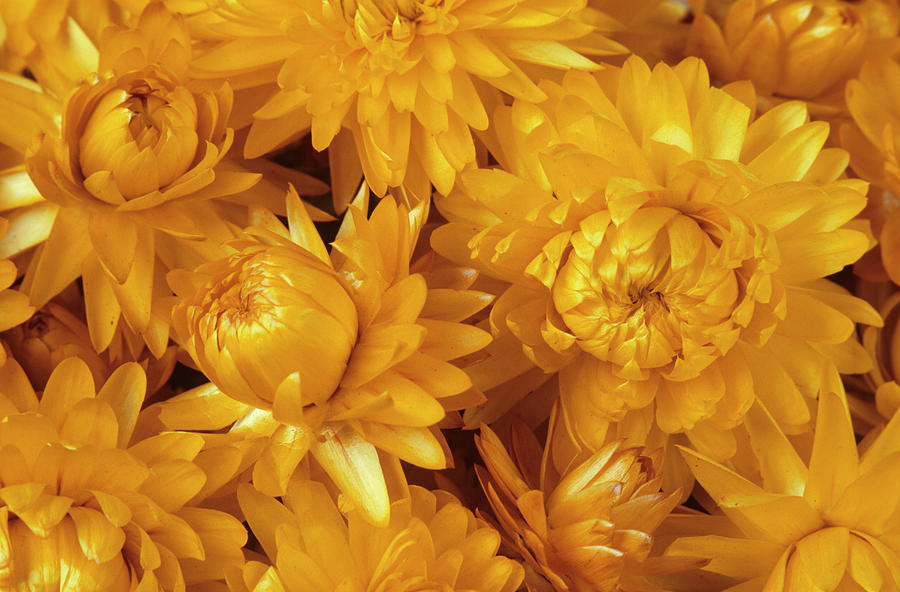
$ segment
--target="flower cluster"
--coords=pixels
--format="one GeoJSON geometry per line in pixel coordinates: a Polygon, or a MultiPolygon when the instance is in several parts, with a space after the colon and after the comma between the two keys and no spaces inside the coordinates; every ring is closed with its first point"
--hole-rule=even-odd
{"type": "Polygon", "coordinates": [[[11,0],[0,2],[0,557],[0,592],[898,592],[900,580],[900,7],[894,0],[11,0]]]}

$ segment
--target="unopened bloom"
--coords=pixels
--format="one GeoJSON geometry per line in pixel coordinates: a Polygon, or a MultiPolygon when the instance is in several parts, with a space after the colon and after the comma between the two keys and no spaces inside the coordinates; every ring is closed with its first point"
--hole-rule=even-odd
{"type": "Polygon", "coordinates": [[[79,276],[83,276],[88,323],[95,348],[102,351],[111,341],[121,313],[131,329],[144,335],[155,354],[161,355],[168,334],[164,314],[153,310],[157,231],[177,237],[202,237],[203,220],[185,203],[239,192],[254,184],[260,176],[243,172],[216,173],[216,166],[231,146],[232,132],[226,126],[233,96],[227,85],[216,91],[193,92],[184,81],[191,49],[189,37],[182,18],[167,13],[160,4],[153,4],[143,13],[136,29],[120,28],[108,31],[100,51],[99,76],[83,83],[65,100],[60,133],[44,133],[39,146],[27,159],[28,172],[44,198],[61,206],[51,231],[27,279],[33,304],[41,306],[79,276]]]}
{"type": "MultiPolygon", "coordinates": [[[[450,223],[432,233],[432,244],[439,253],[506,283],[492,308],[490,322],[497,341],[520,345],[492,349],[490,358],[467,367],[475,385],[488,393],[489,405],[466,420],[492,422],[527,393],[502,387],[536,366],[548,377],[558,373],[563,412],[582,427],[575,430],[595,447],[603,442],[606,428],[588,427],[591,419],[617,422],[639,444],[654,424],[666,434],[685,433],[695,447],[723,459],[734,453],[733,429],[756,397],[764,399],[780,423],[793,432],[808,430],[808,401],[816,395],[819,375],[808,373],[832,357],[858,360],[854,319],[877,325],[882,321],[872,308],[823,278],[859,258],[869,245],[864,234],[843,226],[865,205],[865,182],[840,178],[848,159],[841,149],[823,149],[829,124],[809,121],[804,103],[786,102],[753,121],[751,108],[730,93],[754,101],[745,85],[711,89],[704,63],[692,57],[673,68],[660,64],[651,71],[639,58],[630,58],[621,71],[597,75],[569,73],[561,86],[546,84],[551,100],[537,106],[520,100],[495,112],[499,167],[463,173],[458,189],[436,203],[450,223]]],[[[866,366],[845,365],[842,370],[864,371],[866,366]]]]}
{"type": "Polygon", "coordinates": [[[208,492],[206,485],[229,477],[228,470],[205,461],[200,435],[170,432],[143,439],[132,437],[146,389],[144,372],[136,363],[121,365],[97,391],[88,367],[78,358],[67,358],[56,367],[39,399],[15,360],[9,357],[0,369],[3,390],[0,396],[0,447],[3,451],[3,469],[0,473],[0,588],[7,590],[62,590],[76,584],[79,592],[128,592],[135,590],[183,591],[185,586],[223,579],[227,567],[243,563],[240,550],[247,536],[239,521],[224,512],[198,507],[208,492]]]}
{"type": "Polygon", "coordinates": [[[842,104],[844,82],[857,72],[867,56],[894,53],[900,49],[896,36],[900,25],[900,14],[890,3],[879,0],[867,0],[859,3],[840,0],[738,0],[729,7],[722,22],[718,22],[703,10],[703,3],[699,1],[688,39],[687,53],[705,59],[713,75],[727,82],[750,79],[761,95],[821,101],[842,104]]]}
{"type": "MultiPolygon", "coordinates": [[[[432,470],[446,467],[445,443],[437,425],[448,412],[477,404],[484,400],[463,371],[448,362],[481,349],[491,338],[486,332],[459,322],[489,303],[488,295],[468,290],[432,289],[421,274],[410,270],[409,260],[428,206],[425,202],[411,211],[385,197],[367,220],[364,210],[352,205],[329,254],[295,193],[288,199],[289,230],[269,214],[260,228],[247,230],[259,238],[233,242],[231,256],[199,267],[195,272],[170,272],[169,280],[181,299],[173,313],[173,325],[182,343],[201,369],[228,396],[246,405],[231,417],[232,431],[269,437],[269,448],[254,469],[254,482],[262,491],[280,496],[299,462],[309,450],[346,496],[374,522],[387,523],[390,505],[380,457],[403,460],[432,470]]],[[[214,396],[190,404],[194,408],[217,404],[214,396]]]]}
{"type": "Polygon", "coordinates": [[[382,527],[372,526],[356,510],[342,516],[324,485],[314,481],[293,481],[283,504],[244,485],[238,491],[241,508],[272,565],[250,560],[244,567],[242,577],[229,578],[230,591],[235,592],[274,589],[290,592],[362,592],[366,590],[439,590],[443,592],[515,592],[522,580],[522,567],[517,561],[497,555],[501,537],[493,528],[479,520],[450,494],[442,491],[433,492],[414,486],[409,488],[408,497],[393,502],[390,522],[382,527]]]}
{"type": "MultiPolygon", "coordinates": [[[[495,433],[484,425],[476,442],[487,469],[478,468],[481,481],[496,518],[511,545],[535,571],[528,574],[529,589],[542,590],[542,577],[558,592],[600,592],[643,589],[645,572],[656,573],[694,567],[687,564],[665,566],[666,560],[650,556],[653,532],[678,502],[678,494],[661,492],[661,453],[648,454],[639,448],[626,448],[621,441],[612,442],[595,452],[571,459],[558,471],[551,452],[542,448],[529,428],[520,422],[512,430],[513,452],[509,454],[495,433]]],[[[555,426],[551,419],[548,447],[555,426]]]]}
{"type": "Polygon", "coordinates": [[[331,165],[343,168],[335,176],[359,174],[360,167],[373,190],[379,194],[406,182],[420,198],[428,196],[428,181],[444,193],[453,186],[457,172],[472,164],[476,156],[471,130],[484,130],[490,125],[485,105],[495,102],[496,89],[517,97],[539,100],[544,96],[524,68],[531,64],[561,69],[593,69],[598,66],[578,52],[593,54],[625,53],[624,47],[605,38],[593,23],[605,23],[604,15],[585,7],[585,0],[538,0],[526,5],[515,2],[405,0],[289,1],[235,0],[215,13],[225,21],[205,26],[217,42],[191,64],[197,77],[235,79],[235,84],[260,87],[254,96],[269,99],[255,112],[244,155],[259,156],[311,131],[312,146],[321,151],[330,146],[336,154],[331,165]],[[272,80],[277,73],[277,93],[260,84],[260,80],[272,80]]]}
{"type": "Polygon", "coordinates": [[[900,547],[897,542],[900,529],[896,518],[900,505],[900,492],[894,485],[900,476],[900,413],[895,417],[862,453],[858,451],[841,381],[832,367],[827,373],[819,400],[812,452],[807,462],[804,452],[795,448],[762,404],[757,403],[748,413],[745,424],[759,468],[759,476],[744,475],[692,450],[682,449],[682,453],[701,486],[722,512],[723,516],[698,515],[679,517],[679,524],[692,534],[680,538],[667,548],[666,555],[710,558],[703,570],[724,576],[722,587],[806,592],[812,590],[838,590],[852,592],[895,589],[900,583],[900,547]]]}

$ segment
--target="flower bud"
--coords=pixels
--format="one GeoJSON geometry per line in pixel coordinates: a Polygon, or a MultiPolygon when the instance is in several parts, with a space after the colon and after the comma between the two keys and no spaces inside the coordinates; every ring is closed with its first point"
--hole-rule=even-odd
{"type": "Polygon", "coordinates": [[[897,17],[874,0],[855,5],[841,0],[779,0],[772,2],[741,0],[731,5],[721,24],[702,11],[696,16],[689,35],[687,52],[707,60],[712,74],[726,81],[751,80],[760,94],[806,99],[812,99],[834,92],[840,93],[844,82],[857,71],[867,55],[888,50],[885,39],[897,33],[897,17]]]}
{"type": "Polygon", "coordinates": [[[299,372],[301,397],[304,405],[325,402],[338,387],[357,337],[357,315],[355,305],[335,272],[306,251],[280,246],[268,246],[250,243],[229,258],[201,266],[197,273],[208,278],[207,283],[175,311],[174,324],[180,335],[187,336],[186,346],[194,352],[200,369],[225,392],[234,398],[250,404],[268,406],[274,399],[277,388],[285,378],[295,372],[299,372]]]}

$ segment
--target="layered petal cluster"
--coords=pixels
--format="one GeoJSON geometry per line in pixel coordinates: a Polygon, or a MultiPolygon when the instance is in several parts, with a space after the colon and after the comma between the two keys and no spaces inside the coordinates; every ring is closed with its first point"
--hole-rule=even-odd
{"type": "MultiPolygon", "coordinates": [[[[387,523],[390,503],[381,462],[398,458],[428,469],[445,469],[449,456],[438,425],[447,412],[475,405],[484,400],[464,372],[449,362],[480,350],[491,338],[486,332],[460,322],[489,303],[489,295],[465,289],[429,287],[424,276],[410,269],[410,257],[427,210],[425,202],[411,211],[385,197],[367,220],[365,203],[351,206],[329,254],[295,193],[288,198],[288,230],[272,215],[260,218],[258,227],[247,231],[258,238],[234,242],[232,256],[199,267],[195,273],[170,273],[170,283],[181,298],[173,313],[173,326],[199,368],[228,396],[243,404],[212,430],[236,421],[231,430],[269,438],[268,450],[254,468],[254,484],[264,492],[280,496],[298,463],[309,450],[351,502],[376,523],[387,523]]],[[[217,404],[215,397],[187,400],[177,397],[165,403],[173,410],[161,420],[178,422],[181,413],[217,404]]]]}
{"type": "MultiPolygon", "coordinates": [[[[54,368],[66,358],[78,356],[89,368],[95,384],[102,384],[116,368],[128,361],[138,361],[147,374],[148,394],[154,393],[169,379],[175,364],[176,347],[169,347],[161,358],[157,358],[148,352],[140,338],[132,335],[130,341],[126,339],[114,339],[110,347],[98,354],[91,343],[88,328],[84,321],[58,302],[52,302],[36,312],[25,322],[3,333],[1,337],[18,363],[22,366],[32,385],[37,390],[43,390],[54,368]]],[[[20,294],[20,298],[27,300],[25,294],[20,294]]],[[[125,334],[117,334],[124,338],[125,334]]]]}
{"type": "Polygon", "coordinates": [[[543,450],[530,428],[521,423],[513,425],[512,454],[507,452],[502,442],[490,428],[483,426],[476,442],[487,469],[478,468],[481,481],[496,518],[510,544],[531,568],[526,577],[529,590],[554,590],[560,592],[596,592],[645,589],[651,585],[644,579],[645,573],[659,574],[689,567],[658,557],[650,557],[654,531],[678,502],[678,493],[661,493],[661,452],[649,456],[640,448],[624,448],[622,441],[612,442],[592,454],[570,459],[561,472],[554,469],[557,462],[549,448],[543,450]]]}
{"type": "Polygon", "coordinates": [[[342,174],[359,174],[360,165],[370,186],[378,195],[405,182],[416,189],[419,199],[428,195],[428,180],[443,193],[449,191],[458,172],[476,160],[472,130],[484,130],[490,124],[485,106],[497,101],[496,90],[538,102],[545,96],[530,77],[532,65],[563,69],[593,69],[598,66],[581,54],[624,54],[625,48],[600,34],[612,26],[611,19],[587,6],[585,0],[473,1],[366,0],[313,2],[309,1],[234,0],[215,13],[225,22],[204,23],[201,31],[219,41],[192,63],[196,77],[233,78],[238,88],[278,79],[277,92],[266,90],[265,102],[254,113],[244,155],[256,156],[272,150],[310,131],[315,149],[333,148],[332,166],[355,162],[353,167],[340,169],[342,174]]]}
{"type": "Polygon", "coordinates": [[[65,101],[60,132],[46,134],[27,160],[28,173],[43,196],[61,207],[51,232],[26,280],[33,303],[40,306],[81,275],[84,280],[88,324],[95,349],[104,350],[114,335],[120,312],[131,329],[144,335],[155,355],[161,355],[169,331],[163,311],[153,309],[157,231],[178,237],[202,237],[202,220],[183,203],[235,193],[251,187],[260,176],[242,172],[216,172],[216,166],[231,146],[232,132],[226,125],[231,105],[231,92],[227,85],[216,91],[193,92],[184,84],[191,48],[184,18],[169,13],[159,4],[152,4],[142,15],[137,27],[108,30],[100,52],[99,77],[82,83],[65,101]]]}
{"type": "Polygon", "coordinates": [[[900,50],[900,12],[894,3],[877,0],[854,2],[838,0],[740,0],[730,5],[724,15],[718,20],[706,12],[704,2],[694,2],[695,15],[688,38],[686,53],[704,58],[713,75],[724,81],[751,80],[761,95],[808,100],[832,109],[841,107],[845,82],[855,75],[868,56],[893,54],[900,50]]]}
{"type": "Polygon", "coordinates": [[[198,506],[212,486],[231,477],[227,469],[214,465],[200,452],[203,442],[200,435],[170,432],[143,439],[132,437],[147,385],[143,370],[133,363],[120,366],[97,391],[87,365],[76,357],[58,364],[39,399],[18,364],[10,356],[0,370],[0,450],[3,460],[0,470],[0,588],[7,590],[78,590],[82,592],[183,591],[186,586],[224,579],[226,567],[242,563],[241,548],[246,540],[246,532],[234,516],[198,506]]]}
{"type": "Polygon", "coordinates": [[[869,305],[822,278],[857,260],[868,247],[865,234],[843,227],[865,204],[865,182],[840,178],[848,161],[845,151],[822,147],[829,133],[826,122],[809,122],[804,103],[783,103],[754,121],[746,85],[710,89],[705,65],[692,57],[673,68],[660,64],[651,71],[639,58],[630,58],[623,68],[598,75],[568,73],[562,85],[545,84],[550,101],[537,105],[521,101],[495,111],[496,144],[492,146],[501,166],[463,173],[457,190],[436,203],[450,223],[433,232],[433,248],[457,263],[471,265],[506,284],[491,311],[490,324],[499,344],[487,359],[466,368],[492,402],[469,419],[491,422],[529,392],[516,382],[537,366],[545,380],[557,372],[564,411],[592,447],[602,444],[605,429],[589,421],[619,421],[618,430],[642,444],[654,423],[666,434],[686,432],[693,445],[720,459],[734,454],[735,442],[730,432],[757,396],[765,400],[781,425],[794,432],[806,430],[811,419],[806,400],[817,395],[819,370],[828,358],[839,358],[842,372],[864,372],[870,363],[854,335],[854,320],[880,325],[881,319],[869,305]]]}
{"type": "Polygon", "coordinates": [[[382,527],[371,526],[357,511],[342,515],[324,486],[319,481],[292,481],[285,505],[245,485],[238,492],[241,508],[272,565],[248,560],[241,577],[228,578],[231,592],[278,590],[286,592],[362,592],[368,590],[439,590],[443,592],[515,592],[523,578],[521,564],[497,554],[501,537],[494,529],[478,519],[449,493],[411,486],[407,496],[393,503],[390,522],[382,527]]]}
{"type": "Polygon", "coordinates": [[[698,481],[724,516],[693,515],[679,517],[678,526],[689,533],[668,546],[666,554],[711,558],[703,570],[726,577],[715,589],[754,590],[784,592],[897,590],[900,585],[900,495],[894,485],[900,476],[900,415],[896,415],[865,450],[858,451],[842,386],[835,370],[829,370],[819,401],[814,439],[808,462],[778,426],[764,406],[758,403],[747,413],[746,426],[758,464],[759,478],[749,478],[688,448],[681,451],[698,481]]]}

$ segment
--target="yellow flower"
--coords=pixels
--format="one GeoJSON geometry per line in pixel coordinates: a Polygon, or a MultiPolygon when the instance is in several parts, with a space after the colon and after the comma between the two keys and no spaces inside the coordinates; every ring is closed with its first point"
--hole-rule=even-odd
{"type": "Polygon", "coordinates": [[[406,182],[418,199],[428,196],[429,180],[441,192],[450,191],[458,171],[474,163],[475,153],[471,130],[485,130],[490,123],[484,104],[497,102],[496,90],[536,101],[545,97],[527,72],[531,64],[560,69],[593,69],[598,66],[578,52],[597,55],[625,53],[625,48],[599,33],[610,19],[586,6],[585,0],[532,0],[527,3],[441,0],[395,0],[309,1],[232,0],[214,13],[225,21],[204,26],[217,41],[191,64],[196,77],[233,80],[236,87],[260,87],[253,95],[258,105],[245,147],[245,156],[261,155],[311,131],[312,145],[319,150],[332,146],[332,177],[351,176],[335,205],[340,210],[350,200],[361,168],[370,186],[379,195],[406,182]],[[277,92],[262,84],[275,81],[277,71],[277,92]]]}
{"type": "Polygon", "coordinates": [[[561,86],[546,84],[550,100],[537,106],[523,101],[496,110],[494,150],[502,168],[464,172],[456,191],[436,203],[449,222],[430,237],[434,249],[459,264],[472,266],[507,283],[491,312],[490,324],[497,338],[489,358],[466,368],[478,388],[487,391],[489,405],[466,416],[469,424],[494,421],[529,391],[503,387],[525,378],[535,365],[545,381],[557,372],[564,413],[590,448],[603,444],[606,428],[592,422],[618,421],[619,436],[641,445],[654,424],[667,434],[683,433],[701,450],[720,459],[735,453],[734,428],[757,396],[766,402],[781,425],[793,432],[806,430],[810,419],[807,400],[816,396],[819,370],[828,358],[840,359],[843,372],[867,371],[869,360],[854,336],[855,320],[880,326],[880,316],[868,305],[823,278],[857,259],[868,247],[865,234],[843,227],[865,204],[865,182],[840,178],[848,159],[841,149],[821,149],[829,132],[826,122],[809,122],[804,103],[786,102],[753,121],[751,107],[755,98],[747,84],[711,89],[704,63],[692,57],[672,68],[661,63],[651,71],[639,58],[630,58],[621,71],[607,70],[597,76],[570,72],[561,86]]]}
{"type": "Polygon", "coordinates": [[[4,458],[0,474],[0,588],[7,590],[63,590],[75,585],[80,592],[128,592],[135,590],[183,591],[185,586],[223,579],[227,567],[242,564],[241,548],[247,533],[232,515],[198,506],[210,492],[208,487],[229,478],[228,469],[218,466],[201,453],[202,437],[195,434],[169,432],[138,440],[132,436],[146,388],[145,374],[136,363],[122,365],[97,391],[87,365],[78,358],[67,358],[56,367],[39,400],[15,360],[9,357],[0,369],[0,449],[4,458]]]}
{"type": "Polygon", "coordinates": [[[896,38],[900,24],[900,14],[891,3],[880,0],[865,0],[861,3],[838,0],[740,0],[730,5],[722,21],[718,22],[705,12],[703,1],[697,3],[686,50],[688,54],[699,56],[706,61],[712,74],[727,82],[748,79],[752,81],[760,94],[811,100],[835,106],[842,105],[844,82],[857,73],[866,56],[896,53],[900,48],[900,41],[896,38]]]}
{"type": "MultiPolygon", "coordinates": [[[[386,197],[366,220],[366,204],[350,207],[330,255],[295,193],[288,198],[289,230],[270,214],[261,218],[255,233],[261,240],[234,241],[232,256],[200,267],[194,272],[171,272],[168,280],[181,299],[173,312],[173,327],[200,369],[228,396],[245,404],[211,430],[236,422],[231,431],[270,438],[268,449],[254,468],[254,484],[266,493],[280,496],[299,461],[310,451],[346,496],[372,520],[383,525],[388,521],[389,500],[381,463],[385,459],[400,459],[432,470],[446,467],[446,444],[437,425],[447,412],[475,405],[484,400],[464,372],[448,362],[481,349],[491,337],[481,329],[458,323],[490,302],[485,294],[464,289],[437,289],[410,268],[409,259],[427,211],[427,201],[410,211],[386,197]]],[[[221,395],[195,399],[169,418],[217,405],[221,395]]],[[[182,404],[178,397],[166,405],[182,404]]]]}
{"type": "Polygon", "coordinates": [[[96,385],[105,382],[113,370],[128,361],[137,361],[148,374],[148,394],[153,394],[167,381],[174,367],[176,350],[175,346],[170,346],[159,360],[144,348],[140,337],[120,332],[106,351],[97,354],[91,343],[88,328],[83,321],[66,307],[56,302],[50,302],[27,321],[3,333],[1,337],[6,343],[18,363],[22,366],[35,390],[43,390],[54,368],[66,358],[79,357],[89,368],[96,385]]]}
{"type": "Polygon", "coordinates": [[[231,592],[250,592],[254,590],[282,590],[286,592],[318,592],[380,590],[439,590],[443,592],[515,592],[522,580],[522,566],[511,559],[496,555],[500,542],[500,534],[476,518],[451,495],[442,491],[431,492],[415,486],[410,488],[408,497],[393,502],[390,522],[382,527],[371,526],[356,512],[341,515],[324,486],[316,481],[292,481],[284,505],[244,484],[238,491],[241,508],[272,565],[250,560],[244,567],[242,577],[228,577],[231,592]]]}
{"type": "Polygon", "coordinates": [[[745,424],[759,468],[759,478],[750,479],[698,453],[683,448],[682,452],[698,481],[723,515],[699,515],[680,517],[678,524],[692,535],[680,538],[667,548],[666,555],[711,558],[703,570],[727,577],[722,587],[733,586],[737,589],[795,592],[834,590],[853,592],[896,589],[900,583],[900,552],[897,513],[900,508],[900,492],[895,485],[900,473],[900,414],[896,416],[862,453],[858,452],[840,378],[833,368],[828,371],[821,393],[811,455],[807,463],[759,402],[748,413],[745,424]]]}
{"type": "Polygon", "coordinates": [[[644,589],[648,585],[644,578],[645,572],[656,574],[687,569],[698,566],[649,556],[655,529],[678,502],[678,494],[661,494],[661,451],[650,456],[640,448],[624,448],[622,441],[612,442],[594,453],[561,459],[550,449],[556,414],[549,427],[547,448],[543,449],[525,423],[514,424],[512,435],[514,461],[494,432],[484,425],[475,441],[488,469],[476,468],[496,518],[506,535],[509,545],[519,553],[533,570],[525,576],[530,590],[550,589],[560,592],[595,592],[644,589]]]}
{"type": "Polygon", "coordinates": [[[160,289],[154,291],[157,245],[165,240],[158,232],[177,237],[203,238],[202,210],[193,210],[185,203],[241,192],[254,184],[260,176],[235,170],[217,171],[216,166],[232,144],[232,131],[225,126],[231,106],[231,93],[227,86],[215,92],[193,92],[182,84],[190,55],[190,40],[182,18],[167,13],[159,4],[153,4],[141,16],[137,29],[120,28],[108,31],[100,52],[100,78],[84,82],[68,98],[63,109],[61,133],[46,133],[27,161],[28,173],[44,197],[60,206],[53,227],[25,281],[34,305],[41,306],[79,276],[83,277],[88,322],[94,347],[100,352],[111,343],[121,313],[131,329],[143,335],[154,354],[162,355],[168,332],[166,312],[152,304],[160,289]]]}

